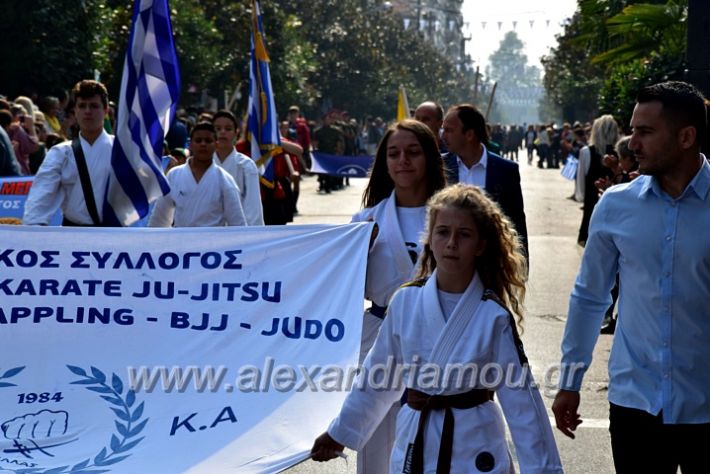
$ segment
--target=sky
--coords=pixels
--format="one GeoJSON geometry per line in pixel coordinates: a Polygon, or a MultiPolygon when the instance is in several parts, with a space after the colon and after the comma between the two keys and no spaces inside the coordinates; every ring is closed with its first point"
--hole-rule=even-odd
{"type": "Polygon", "coordinates": [[[577,0],[464,0],[462,8],[464,23],[464,34],[472,39],[466,43],[466,51],[474,61],[474,67],[478,64],[484,73],[490,54],[497,50],[506,32],[514,30],[525,45],[524,53],[528,56],[528,64],[540,67],[539,57],[548,53],[549,48],[556,45],[555,35],[563,31],[562,22],[573,15],[577,4],[577,0]],[[517,22],[514,28],[513,22],[517,22]]]}

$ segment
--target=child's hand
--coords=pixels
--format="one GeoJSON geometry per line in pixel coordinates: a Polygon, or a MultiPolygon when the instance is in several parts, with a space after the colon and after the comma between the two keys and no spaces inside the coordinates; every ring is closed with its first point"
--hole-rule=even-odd
{"type": "Polygon", "coordinates": [[[596,180],[594,183],[595,186],[600,192],[601,193],[610,187],[612,184],[611,180],[607,177],[605,176],[596,180]]]}
{"type": "Polygon", "coordinates": [[[555,416],[557,428],[565,435],[573,439],[576,437],[573,432],[582,421],[578,412],[580,400],[579,392],[575,391],[560,390],[555,398],[552,406],[552,410],[555,416]]]}
{"type": "Polygon", "coordinates": [[[316,439],[311,450],[311,456],[313,460],[319,462],[328,461],[337,457],[341,457],[344,446],[338,443],[326,432],[325,432],[316,439]]]}
{"type": "Polygon", "coordinates": [[[610,154],[605,154],[602,160],[602,164],[606,167],[614,171],[617,169],[619,162],[619,158],[615,156],[610,154]]]}

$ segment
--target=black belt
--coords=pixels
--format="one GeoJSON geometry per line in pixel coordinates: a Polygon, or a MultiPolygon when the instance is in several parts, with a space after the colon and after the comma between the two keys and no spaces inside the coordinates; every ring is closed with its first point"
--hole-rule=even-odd
{"type": "Polygon", "coordinates": [[[411,474],[422,474],[424,465],[424,426],[432,410],[445,410],[444,420],[437,464],[436,474],[446,474],[450,473],[454,430],[454,417],[451,408],[462,409],[467,409],[475,407],[489,401],[493,400],[494,392],[486,389],[474,389],[470,391],[454,395],[431,395],[409,388],[407,392],[407,404],[413,409],[421,412],[414,444],[411,453],[411,474]]]}
{"type": "Polygon", "coordinates": [[[373,303],[371,307],[369,309],[370,314],[380,319],[384,319],[386,314],[387,306],[380,306],[373,303]]]}

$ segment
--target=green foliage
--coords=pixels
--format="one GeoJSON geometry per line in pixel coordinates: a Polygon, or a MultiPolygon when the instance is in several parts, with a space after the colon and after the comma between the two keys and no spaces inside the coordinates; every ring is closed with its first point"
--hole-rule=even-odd
{"type": "Polygon", "coordinates": [[[101,72],[101,79],[107,87],[111,97],[118,97],[126,49],[128,41],[133,4],[131,0],[98,1],[95,18],[96,24],[96,33],[94,37],[94,44],[91,57],[93,68],[101,72]]]}
{"type": "Polygon", "coordinates": [[[595,55],[605,51],[617,44],[609,37],[609,33],[607,25],[607,19],[621,12],[626,4],[631,2],[624,0],[578,0],[577,31],[576,36],[571,40],[588,50],[591,55],[595,55]]]}
{"type": "Polygon", "coordinates": [[[608,19],[607,24],[610,39],[617,40],[618,45],[594,57],[593,62],[604,64],[619,65],[635,59],[644,59],[654,54],[659,54],[665,56],[675,56],[680,55],[684,52],[687,35],[687,5],[681,5],[671,1],[664,5],[644,4],[629,5],[620,13],[608,19]]]}
{"type": "Polygon", "coordinates": [[[172,0],[170,4],[174,38],[179,62],[183,87],[183,94],[191,86],[206,86],[210,82],[212,75],[221,72],[225,65],[222,54],[225,42],[223,32],[215,28],[214,19],[208,17],[205,10],[200,3],[190,0],[172,0]]]}
{"type": "Polygon", "coordinates": [[[315,64],[308,74],[308,82],[318,90],[321,108],[332,106],[348,110],[352,115],[361,116],[369,114],[392,118],[395,114],[397,90],[400,84],[405,85],[411,105],[427,99],[435,99],[447,104],[469,100],[473,84],[470,76],[458,71],[455,64],[432,47],[416,31],[404,29],[401,19],[391,12],[376,9],[364,10],[357,0],[284,1],[284,9],[301,19],[303,37],[313,48],[315,64]]]}
{"type": "Polygon", "coordinates": [[[646,85],[671,79],[680,79],[684,68],[683,59],[685,53],[687,37],[687,1],[678,1],[670,0],[661,4],[642,3],[626,6],[623,11],[607,20],[610,38],[617,40],[619,45],[594,57],[593,62],[606,65],[607,76],[599,95],[599,103],[601,111],[611,113],[625,124],[629,123],[638,91],[646,85]]]}
{"type": "Polygon", "coordinates": [[[655,82],[681,77],[687,39],[687,0],[648,0],[644,2],[617,0],[579,0],[579,10],[566,26],[564,34],[558,38],[558,46],[542,61],[546,71],[544,83],[549,102],[562,108],[565,119],[589,120],[599,113],[611,113],[624,123],[628,123],[635,101],[636,94],[641,87],[655,82]]]}
{"type": "Polygon", "coordinates": [[[320,94],[318,89],[307,79],[316,72],[317,66],[313,45],[304,38],[301,19],[294,15],[286,15],[284,19],[281,32],[281,41],[269,49],[273,57],[281,58],[278,62],[272,61],[271,65],[272,81],[276,94],[277,110],[285,111],[292,105],[296,104],[307,109],[315,107],[320,94]]]}
{"type": "Polygon", "coordinates": [[[681,80],[683,65],[681,58],[672,58],[664,56],[656,55],[650,60],[636,60],[616,66],[604,83],[599,96],[599,103],[600,113],[609,113],[614,115],[621,123],[627,125],[630,121],[635,102],[636,96],[641,89],[649,84],[671,80],[681,80]]]}
{"type": "Polygon", "coordinates": [[[2,15],[0,15],[0,62],[2,69],[0,76],[0,91],[9,95],[28,94],[34,91],[45,94],[53,92],[58,88],[69,88],[79,79],[93,76],[91,54],[94,44],[93,33],[96,27],[94,12],[99,0],[86,0],[80,3],[72,0],[38,0],[30,3],[18,1],[4,2],[2,15]]]}
{"type": "Polygon", "coordinates": [[[576,41],[582,33],[582,22],[581,13],[576,13],[565,26],[563,35],[558,36],[558,46],[552,49],[550,54],[541,59],[545,72],[543,83],[546,92],[545,107],[541,107],[541,118],[545,123],[557,118],[550,115],[558,110],[562,110],[562,118],[567,121],[578,120],[585,121],[591,119],[596,114],[598,94],[603,82],[603,70],[600,66],[592,64],[589,60],[589,46],[576,41]]]}
{"type": "MultiPolygon", "coordinates": [[[[206,64],[202,75],[190,76],[188,71],[183,73],[183,83],[194,85],[196,89],[207,88],[212,96],[220,96],[224,89],[231,90],[235,87],[248,81],[248,61],[251,21],[251,1],[210,0],[194,3],[204,10],[200,12],[195,12],[219,37],[205,43],[205,48],[211,48],[215,61],[212,65],[206,64]]],[[[181,55],[179,50],[179,59],[183,70],[188,60],[181,55]]],[[[194,39],[186,34],[185,38],[188,42],[194,39]]]]}
{"type": "MultiPolygon", "coordinates": [[[[401,18],[389,11],[375,7],[363,9],[359,0],[275,0],[261,2],[277,109],[283,114],[289,105],[298,104],[312,115],[328,107],[346,109],[354,116],[377,115],[394,118],[397,92],[400,83],[406,87],[412,105],[427,99],[434,99],[446,104],[470,100],[474,78],[439,52],[414,30],[404,30],[401,18]]],[[[14,96],[30,88],[44,94],[57,87],[70,88],[77,80],[93,76],[93,70],[99,71],[113,98],[118,96],[134,0],[36,0],[29,9],[24,2],[10,1],[0,18],[0,32],[6,40],[0,45],[0,62],[4,66],[0,79],[0,92],[14,96]]],[[[251,27],[251,0],[170,0],[171,16],[182,80],[182,106],[200,101],[202,90],[221,100],[226,89],[231,95],[237,88],[242,94],[238,112],[246,109],[251,27]]]]}

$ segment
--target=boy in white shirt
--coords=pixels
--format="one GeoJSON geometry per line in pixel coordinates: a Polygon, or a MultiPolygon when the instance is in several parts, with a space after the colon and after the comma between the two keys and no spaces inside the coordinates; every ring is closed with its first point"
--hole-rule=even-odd
{"type": "Polygon", "coordinates": [[[218,111],[211,120],[217,135],[216,149],[213,158],[214,163],[221,167],[233,177],[240,190],[240,198],[248,226],[264,225],[263,211],[261,202],[259,178],[259,173],[255,163],[252,159],[236,150],[235,145],[238,132],[237,120],[230,111],[218,111]]]}

